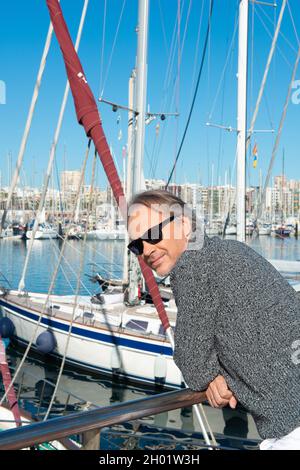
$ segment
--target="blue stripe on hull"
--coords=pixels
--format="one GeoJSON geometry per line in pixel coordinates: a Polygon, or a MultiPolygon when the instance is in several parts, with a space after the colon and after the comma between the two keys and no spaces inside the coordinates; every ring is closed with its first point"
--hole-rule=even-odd
{"type": "MultiPolygon", "coordinates": [[[[74,326],[72,328],[72,334],[87,338],[96,340],[107,343],[130,348],[135,350],[149,352],[166,355],[167,356],[173,356],[172,348],[170,347],[157,345],[140,341],[117,337],[117,336],[108,335],[94,331],[84,329],[74,326]]],[[[2,299],[0,299],[0,305],[9,309],[21,315],[34,321],[38,321],[39,315],[26,311],[14,305],[9,304],[2,299]]],[[[57,329],[61,331],[68,332],[70,326],[48,317],[42,317],[41,324],[57,329]]]]}

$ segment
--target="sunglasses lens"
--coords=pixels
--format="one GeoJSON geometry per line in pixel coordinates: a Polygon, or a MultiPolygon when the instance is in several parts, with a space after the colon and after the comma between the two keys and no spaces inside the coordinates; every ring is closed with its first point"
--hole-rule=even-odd
{"type": "Polygon", "coordinates": [[[142,237],[142,241],[143,240],[150,244],[156,244],[160,242],[163,238],[162,231],[160,227],[156,226],[148,230],[148,232],[142,237]]]}
{"type": "Polygon", "coordinates": [[[138,256],[142,254],[143,252],[143,245],[142,240],[138,239],[133,241],[128,245],[128,249],[133,253],[138,256]]]}

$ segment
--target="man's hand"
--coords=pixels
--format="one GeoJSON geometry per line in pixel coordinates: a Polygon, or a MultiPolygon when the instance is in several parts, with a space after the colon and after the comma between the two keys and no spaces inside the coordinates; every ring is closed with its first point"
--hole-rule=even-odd
{"type": "Polygon", "coordinates": [[[219,375],[211,382],[210,382],[209,386],[206,391],[206,395],[207,399],[212,407],[217,408],[222,408],[228,404],[233,409],[237,406],[237,401],[233,393],[229,389],[225,380],[223,376],[219,375]]]}

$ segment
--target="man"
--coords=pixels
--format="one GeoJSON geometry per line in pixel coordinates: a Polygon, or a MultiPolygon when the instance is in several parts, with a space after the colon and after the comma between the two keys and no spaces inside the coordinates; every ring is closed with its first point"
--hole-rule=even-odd
{"type": "Polygon", "coordinates": [[[266,260],[245,244],[230,240],[222,240],[218,237],[208,238],[204,232],[203,224],[194,219],[184,202],[166,191],[146,191],[136,196],[130,205],[128,224],[130,239],[129,249],[139,256],[160,276],[170,275],[171,285],[178,311],[175,332],[174,361],[181,371],[188,386],[194,390],[206,390],[207,398],[211,406],[220,408],[227,405],[234,409],[238,401],[251,413],[256,423],[258,431],[263,439],[260,449],[300,449],[300,305],[296,292],[280,274],[266,260]]]}

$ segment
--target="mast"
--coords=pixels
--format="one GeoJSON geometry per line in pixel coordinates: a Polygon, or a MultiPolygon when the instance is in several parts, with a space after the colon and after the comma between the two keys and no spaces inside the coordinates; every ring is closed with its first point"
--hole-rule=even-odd
{"type": "MultiPolygon", "coordinates": [[[[131,201],[133,188],[132,187],[132,174],[133,158],[134,138],[135,122],[136,116],[134,111],[133,111],[135,107],[134,98],[136,71],[134,68],[129,79],[128,94],[128,130],[127,153],[127,165],[126,186],[125,183],[125,175],[124,178],[124,184],[127,201],[131,201]]],[[[125,236],[125,241],[123,263],[123,280],[124,284],[128,284],[129,268],[129,262],[130,254],[128,255],[127,245],[129,241],[128,232],[126,229],[125,236]]]]}
{"type": "Polygon", "coordinates": [[[138,9],[138,24],[137,33],[138,37],[137,52],[136,81],[136,113],[137,111],[136,125],[135,148],[134,153],[133,176],[133,192],[134,194],[141,191],[143,182],[143,171],[144,151],[145,129],[146,102],[147,90],[147,66],[148,36],[149,0],[139,0],[138,9]]]}
{"type": "Polygon", "coordinates": [[[245,204],[246,182],[245,174],[246,166],[246,128],[247,94],[247,58],[248,36],[248,0],[240,0],[239,9],[239,28],[238,51],[238,94],[237,117],[237,188],[236,195],[237,217],[237,240],[245,243],[245,204]]]}
{"type": "MultiPolygon", "coordinates": [[[[128,157],[133,160],[131,165],[128,161],[128,170],[133,169],[127,180],[127,198],[129,199],[135,194],[141,191],[144,185],[143,171],[145,130],[146,100],[147,94],[147,63],[148,41],[149,5],[149,0],[139,0],[138,6],[137,49],[136,73],[131,78],[129,84],[129,109],[132,109],[132,104],[135,100],[135,109],[136,115],[129,113],[129,121],[132,120],[133,125],[128,128],[129,148],[128,157]],[[134,146],[131,145],[134,140],[134,146]],[[132,156],[132,147],[134,151],[132,156]]],[[[139,300],[138,284],[142,281],[138,261],[135,255],[129,252],[129,304],[135,305],[139,300]]]]}

